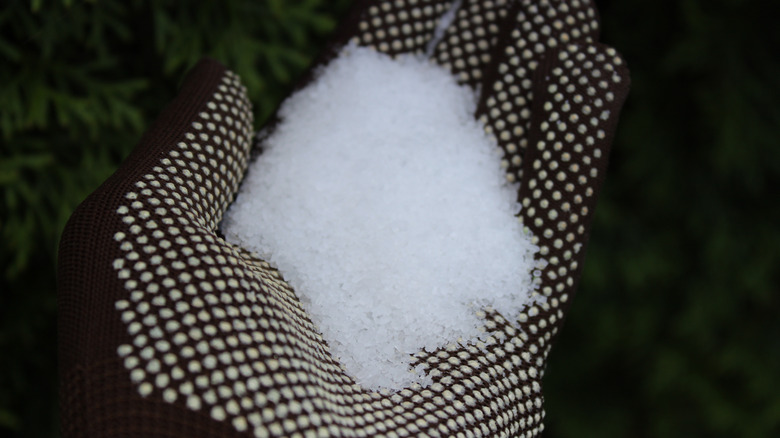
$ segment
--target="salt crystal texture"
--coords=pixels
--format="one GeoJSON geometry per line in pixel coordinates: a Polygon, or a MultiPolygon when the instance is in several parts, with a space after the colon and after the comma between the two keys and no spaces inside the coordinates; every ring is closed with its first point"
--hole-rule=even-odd
{"type": "Polygon", "coordinates": [[[532,298],[535,248],[517,220],[516,188],[505,183],[496,146],[473,116],[477,99],[470,89],[459,86],[449,72],[425,60],[405,55],[395,60],[369,49],[349,46],[319,74],[317,80],[288,99],[280,109],[280,123],[263,144],[264,151],[250,167],[237,198],[224,217],[223,230],[227,240],[254,251],[276,266],[295,290],[336,357],[360,386],[396,390],[430,381],[420,369],[410,370],[411,354],[460,341],[474,341],[480,336],[478,310],[491,307],[512,320],[532,298]]]}

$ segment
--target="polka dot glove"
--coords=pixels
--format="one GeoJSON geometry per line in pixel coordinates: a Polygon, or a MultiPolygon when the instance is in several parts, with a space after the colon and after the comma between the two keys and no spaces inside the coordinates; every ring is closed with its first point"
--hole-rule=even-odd
{"type": "Polygon", "coordinates": [[[246,170],[254,135],[250,105],[238,78],[214,61],[201,61],[187,77],[177,98],[168,106],[121,168],[75,211],[61,240],[59,280],[61,400],[63,437],[328,437],[419,436],[532,437],[544,430],[541,381],[546,358],[577,284],[593,209],[605,169],[611,139],[629,81],[623,62],[613,49],[597,43],[598,20],[590,0],[465,0],[461,1],[389,0],[359,3],[321,63],[349,40],[389,54],[426,53],[465,83],[482,91],[477,116],[503,149],[507,179],[520,182],[521,221],[535,237],[548,264],[539,280],[547,302],[528,308],[517,321],[506,321],[499,313],[485,312],[485,327],[492,335],[479,345],[454,346],[415,355],[415,365],[423,365],[435,383],[382,394],[357,386],[333,357],[290,286],[266,262],[220,238],[216,229],[246,170]],[[436,26],[448,10],[455,18],[448,27],[436,26]]]}

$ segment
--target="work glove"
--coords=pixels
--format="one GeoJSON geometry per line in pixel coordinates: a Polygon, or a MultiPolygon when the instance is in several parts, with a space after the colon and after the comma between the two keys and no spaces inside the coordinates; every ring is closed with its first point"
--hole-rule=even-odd
{"type": "Polygon", "coordinates": [[[63,234],[59,254],[59,364],[61,376],[61,428],[63,437],[407,437],[529,437],[541,435],[544,416],[542,382],[546,359],[578,285],[591,221],[620,109],[627,93],[630,76],[616,51],[598,42],[599,18],[591,0],[462,0],[382,0],[357,3],[316,65],[325,64],[350,42],[394,56],[409,53],[427,56],[480,93],[476,117],[504,152],[501,164],[509,181],[519,183],[520,220],[540,249],[538,256],[547,262],[538,279],[538,293],[545,297],[524,309],[516,321],[489,309],[480,311],[486,334],[480,341],[415,353],[412,366],[423,370],[433,382],[396,391],[374,391],[357,385],[330,351],[297,295],[279,272],[255,254],[222,239],[218,228],[224,213],[234,199],[253,152],[257,150],[250,102],[238,77],[213,60],[203,60],[187,75],[177,97],[161,114],[120,168],[76,209],[63,234]],[[455,17],[445,28],[441,17],[455,17]]]}

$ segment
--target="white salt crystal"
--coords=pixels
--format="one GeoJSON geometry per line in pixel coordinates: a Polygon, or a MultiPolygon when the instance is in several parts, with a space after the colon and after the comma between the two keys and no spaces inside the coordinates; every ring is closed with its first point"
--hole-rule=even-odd
{"type": "Polygon", "coordinates": [[[454,0],[450,7],[441,17],[434,31],[433,36],[426,46],[425,55],[426,58],[430,58],[434,54],[436,46],[443,38],[446,32],[446,29],[450,26],[457,16],[457,12],[460,8],[463,0],[454,0]]]}
{"type": "Polygon", "coordinates": [[[405,56],[394,60],[371,50],[349,46],[320,73],[316,81],[287,100],[279,111],[281,122],[264,143],[264,151],[250,168],[235,202],[224,217],[223,232],[228,240],[256,252],[277,266],[301,299],[334,354],[363,387],[395,389],[428,382],[420,369],[410,370],[410,355],[423,349],[430,350],[459,340],[474,340],[480,335],[477,311],[490,306],[512,320],[531,299],[535,248],[517,221],[516,187],[508,186],[501,170],[496,146],[473,116],[477,99],[470,89],[458,86],[449,73],[426,60],[405,56]]]}

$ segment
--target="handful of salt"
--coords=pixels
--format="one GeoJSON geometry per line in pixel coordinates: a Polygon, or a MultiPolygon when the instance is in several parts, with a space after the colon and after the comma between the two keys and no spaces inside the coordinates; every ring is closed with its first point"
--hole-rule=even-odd
{"type": "Polygon", "coordinates": [[[279,110],[280,123],[263,144],[263,152],[250,167],[237,198],[226,214],[222,227],[227,240],[250,249],[276,266],[295,290],[333,352],[360,386],[395,390],[415,384],[427,385],[429,379],[419,370],[410,370],[411,355],[422,349],[431,350],[455,342],[473,342],[481,336],[478,311],[489,306],[511,320],[535,299],[533,273],[540,265],[533,255],[538,251],[515,217],[520,207],[516,202],[517,187],[505,182],[496,145],[473,115],[477,99],[473,90],[458,85],[450,73],[426,60],[407,55],[393,59],[369,49],[348,46],[311,84],[288,99],[279,110]]]}

